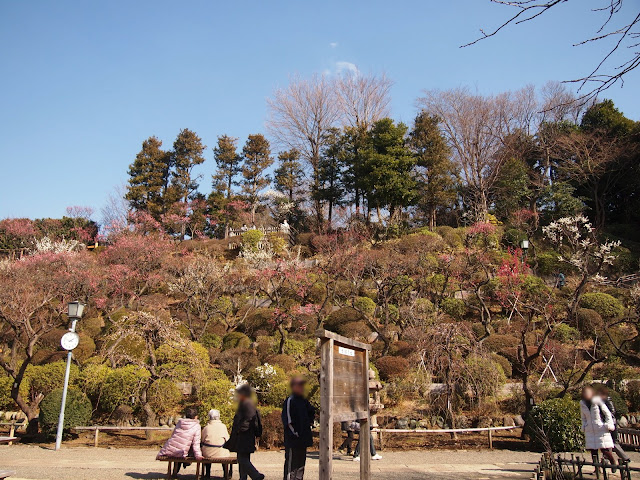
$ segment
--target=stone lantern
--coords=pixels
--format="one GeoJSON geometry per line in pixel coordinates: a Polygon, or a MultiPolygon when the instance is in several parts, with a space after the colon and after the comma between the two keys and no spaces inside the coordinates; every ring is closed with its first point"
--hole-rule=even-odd
{"type": "Polygon", "coordinates": [[[370,369],[369,372],[369,405],[371,417],[371,423],[372,427],[376,428],[378,427],[377,418],[377,414],[380,410],[384,409],[384,405],[381,403],[380,394],[380,390],[382,389],[382,385],[379,381],[375,379],[375,372],[370,369]]]}

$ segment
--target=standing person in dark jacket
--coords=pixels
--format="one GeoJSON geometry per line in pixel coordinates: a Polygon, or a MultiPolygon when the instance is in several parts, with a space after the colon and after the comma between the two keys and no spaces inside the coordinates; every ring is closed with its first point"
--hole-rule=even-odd
{"type": "Polygon", "coordinates": [[[248,476],[253,480],[264,480],[265,476],[258,471],[251,462],[251,455],[255,450],[256,437],[262,436],[262,426],[259,414],[252,399],[252,388],[247,384],[243,384],[237,387],[236,392],[238,403],[238,408],[234,417],[231,434],[229,439],[223,446],[231,452],[236,452],[239,470],[240,480],[246,480],[248,476]]]}
{"type": "Polygon", "coordinates": [[[595,386],[596,393],[601,397],[604,403],[611,413],[615,429],[610,432],[614,445],[613,449],[619,458],[625,460],[629,458],[628,456],[619,443],[618,438],[618,424],[616,410],[607,386],[603,384],[595,386]]]}
{"type": "Polygon", "coordinates": [[[284,430],[285,458],[284,473],[284,480],[303,480],[307,450],[312,444],[312,435],[311,430],[315,415],[315,410],[305,397],[305,388],[306,380],[301,377],[293,377],[290,384],[292,394],[285,400],[282,411],[282,419],[284,430]]]}

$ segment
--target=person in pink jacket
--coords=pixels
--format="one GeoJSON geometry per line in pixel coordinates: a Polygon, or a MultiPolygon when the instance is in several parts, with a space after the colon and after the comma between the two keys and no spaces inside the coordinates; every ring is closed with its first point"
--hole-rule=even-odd
{"type": "MultiPolygon", "coordinates": [[[[199,460],[203,458],[200,445],[201,443],[201,427],[197,417],[197,410],[193,407],[188,407],[185,411],[185,418],[181,418],[176,425],[171,436],[165,443],[158,454],[158,457],[166,457],[183,458],[188,456],[192,456],[199,460]]],[[[188,463],[182,465],[186,467],[188,463]]],[[[181,467],[179,463],[178,470],[181,467]]]]}

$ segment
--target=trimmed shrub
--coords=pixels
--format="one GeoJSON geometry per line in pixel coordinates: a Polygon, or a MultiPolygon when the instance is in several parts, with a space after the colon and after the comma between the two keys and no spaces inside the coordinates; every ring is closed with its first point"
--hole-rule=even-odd
{"type": "Polygon", "coordinates": [[[288,372],[296,369],[297,365],[295,358],[289,355],[283,354],[276,354],[268,357],[268,363],[277,366],[281,368],[286,372],[288,372]]]}
{"type": "Polygon", "coordinates": [[[624,312],[624,306],[619,300],[609,294],[598,292],[594,292],[590,293],[585,293],[580,300],[580,306],[586,308],[594,310],[604,318],[611,318],[621,316],[624,312]]]}
{"type": "Polygon", "coordinates": [[[6,376],[8,377],[0,377],[0,410],[12,410],[18,407],[17,406],[11,397],[11,390],[13,382],[13,378],[6,376]]]}
{"type": "Polygon", "coordinates": [[[630,412],[640,412],[640,380],[632,380],[627,383],[626,388],[625,397],[627,401],[629,408],[630,412]]]}
{"type": "Polygon", "coordinates": [[[250,347],[251,343],[250,338],[246,335],[240,332],[231,332],[223,337],[223,350],[238,348],[246,349],[250,347]]]}
{"type": "Polygon", "coordinates": [[[331,313],[324,322],[324,328],[337,333],[341,333],[340,330],[342,326],[349,323],[358,322],[362,321],[362,315],[352,307],[344,307],[331,313]]]}
{"type": "Polygon", "coordinates": [[[561,262],[559,258],[559,254],[554,251],[545,251],[541,252],[537,252],[536,259],[538,265],[537,270],[538,274],[547,276],[556,274],[561,271],[566,270],[566,265],[561,262]]]}
{"type": "Polygon", "coordinates": [[[503,356],[496,353],[491,353],[491,357],[493,361],[499,364],[503,371],[505,376],[508,378],[512,377],[513,372],[513,368],[511,363],[508,359],[503,356]]]}
{"type": "Polygon", "coordinates": [[[441,308],[443,312],[458,320],[462,319],[466,312],[466,306],[463,300],[451,297],[443,299],[441,303],[441,308]]]}
{"type": "Polygon", "coordinates": [[[268,406],[281,408],[285,400],[289,395],[290,389],[288,381],[284,381],[271,386],[268,390],[264,392],[260,396],[263,403],[268,406]]]}
{"type": "Polygon", "coordinates": [[[590,336],[603,326],[603,320],[601,315],[596,311],[591,309],[585,308],[577,308],[577,326],[579,331],[586,336],[590,336]]]}
{"type": "Polygon", "coordinates": [[[554,339],[560,342],[565,343],[569,343],[578,339],[580,335],[578,330],[564,323],[560,323],[555,327],[553,331],[553,335],[554,339]]]}
{"type": "Polygon", "coordinates": [[[527,429],[533,445],[538,448],[551,451],[555,453],[581,451],[584,447],[584,438],[581,420],[579,403],[568,396],[547,400],[532,408],[527,429]]]}
{"type": "Polygon", "coordinates": [[[182,392],[174,381],[167,379],[158,379],[151,384],[147,392],[147,398],[151,407],[156,414],[161,415],[173,414],[178,412],[182,399],[182,392]]]}
{"type": "Polygon", "coordinates": [[[492,334],[483,341],[484,346],[491,352],[501,353],[507,350],[511,349],[515,347],[519,344],[519,340],[515,336],[507,335],[496,334],[492,334]]]}
{"type": "Polygon", "coordinates": [[[614,406],[616,411],[616,417],[618,420],[621,416],[625,416],[629,414],[629,409],[624,399],[621,394],[617,391],[610,389],[609,391],[609,395],[614,406]]]}
{"type": "Polygon", "coordinates": [[[269,408],[260,408],[260,412],[262,417],[263,429],[263,435],[261,438],[261,446],[263,443],[266,448],[273,448],[282,446],[282,440],[284,437],[283,425],[281,417],[281,410],[278,408],[273,409],[269,408]]]}
{"type": "Polygon", "coordinates": [[[207,422],[209,409],[219,409],[222,422],[230,427],[232,423],[235,411],[235,407],[233,403],[234,385],[228,378],[225,377],[209,381],[197,390],[196,395],[199,405],[199,417],[200,421],[203,425],[207,422]]]}
{"type": "Polygon", "coordinates": [[[385,381],[389,381],[395,378],[402,377],[406,375],[409,369],[409,364],[407,360],[402,357],[385,356],[377,359],[375,363],[380,375],[380,378],[385,381]]]}
{"type": "Polygon", "coordinates": [[[212,349],[221,349],[223,345],[223,342],[221,337],[215,334],[211,333],[206,333],[201,337],[200,342],[204,347],[212,349]]]}
{"type": "Polygon", "coordinates": [[[256,229],[252,229],[247,231],[242,234],[242,247],[243,251],[250,251],[254,252],[258,250],[258,244],[263,240],[264,235],[261,231],[256,229]]]}
{"type": "Polygon", "coordinates": [[[113,412],[120,404],[130,404],[132,399],[138,401],[142,390],[147,384],[150,374],[147,370],[134,365],[127,365],[127,366],[109,370],[105,377],[102,385],[100,386],[101,392],[99,399],[99,405],[101,409],[107,412],[113,412]]]}
{"type": "Polygon", "coordinates": [[[375,311],[376,307],[376,303],[372,299],[368,297],[355,297],[353,304],[355,309],[362,312],[367,315],[372,315],[375,311]]]}
{"type": "MultiPolygon", "coordinates": [[[[69,388],[67,394],[65,410],[64,429],[68,430],[74,427],[79,426],[87,425],[91,419],[92,408],[91,403],[86,395],[81,391],[75,388],[69,388]]],[[[45,397],[40,405],[40,410],[39,425],[45,433],[51,434],[56,430],[59,418],[63,390],[61,388],[54,390],[45,397]]]]}

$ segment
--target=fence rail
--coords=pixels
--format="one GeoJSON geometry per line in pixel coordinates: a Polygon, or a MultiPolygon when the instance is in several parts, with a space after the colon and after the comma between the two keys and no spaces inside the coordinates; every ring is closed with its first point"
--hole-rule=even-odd
{"type": "Polygon", "coordinates": [[[74,428],[74,430],[79,431],[94,431],[94,447],[98,447],[99,443],[99,433],[102,429],[102,431],[154,431],[156,430],[173,431],[173,427],[167,427],[127,426],[119,427],[121,426],[105,425],[102,426],[98,425],[92,426],[79,426],[74,428]]]}
{"type": "Polygon", "coordinates": [[[374,433],[378,433],[381,450],[384,448],[383,433],[392,434],[428,434],[437,433],[435,434],[451,433],[455,434],[460,433],[487,432],[489,448],[493,450],[493,432],[498,431],[503,431],[512,430],[521,427],[511,426],[504,426],[502,427],[488,427],[441,429],[394,429],[376,428],[372,430],[374,433]]]}

